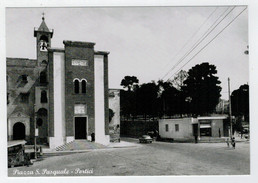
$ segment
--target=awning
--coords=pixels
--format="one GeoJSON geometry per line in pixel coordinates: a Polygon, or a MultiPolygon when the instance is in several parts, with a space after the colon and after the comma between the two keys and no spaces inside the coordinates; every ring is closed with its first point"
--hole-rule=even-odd
{"type": "Polygon", "coordinates": [[[200,128],[211,128],[211,125],[209,124],[200,124],[200,128]]]}

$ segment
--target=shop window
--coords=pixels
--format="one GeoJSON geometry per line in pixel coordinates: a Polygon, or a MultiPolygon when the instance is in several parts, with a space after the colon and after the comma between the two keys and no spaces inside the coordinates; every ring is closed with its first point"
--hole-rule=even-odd
{"type": "Polygon", "coordinates": [[[44,89],[42,92],[41,90],[41,103],[47,103],[47,93],[44,89]]]}

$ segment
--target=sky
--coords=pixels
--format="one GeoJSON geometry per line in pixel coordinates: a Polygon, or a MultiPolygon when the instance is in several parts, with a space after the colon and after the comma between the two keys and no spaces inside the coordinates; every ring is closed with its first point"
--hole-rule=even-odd
{"type": "Polygon", "coordinates": [[[244,84],[249,83],[249,56],[243,53],[247,50],[248,40],[248,9],[244,10],[246,6],[238,6],[234,8],[230,6],[188,7],[170,7],[117,7],[95,8],[91,7],[85,8],[6,8],[6,56],[9,57],[27,58],[36,59],[36,40],[33,36],[34,27],[39,27],[41,23],[42,13],[45,12],[45,21],[49,29],[54,29],[54,34],[52,40],[52,47],[63,48],[63,40],[83,41],[96,43],[95,50],[100,51],[109,51],[109,88],[122,88],[120,84],[125,75],[136,76],[139,80],[140,84],[153,81],[172,79],[180,69],[187,71],[197,64],[208,62],[216,66],[222,89],[221,94],[223,99],[228,99],[228,78],[230,78],[231,92],[244,84]],[[204,35],[214,27],[216,22],[222,21],[214,28],[214,30],[202,40],[204,35]],[[193,49],[193,45],[197,44],[200,39],[202,41],[193,49]],[[236,19],[227,27],[226,27],[235,17],[236,19]],[[192,48],[191,53],[184,57],[192,48]],[[242,11],[244,13],[236,17],[242,11]],[[177,62],[181,63],[174,67],[177,62]]]}

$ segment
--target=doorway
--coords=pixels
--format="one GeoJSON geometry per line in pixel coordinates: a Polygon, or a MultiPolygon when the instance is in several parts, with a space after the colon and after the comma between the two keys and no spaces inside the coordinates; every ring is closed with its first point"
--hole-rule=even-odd
{"type": "Polygon", "coordinates": [[[193,127],[193,136],[198,136],[198,124],[194,124],[192,125],[193,127]]]}
{"type": "Polygon", "coordinates": [[[75,117],[75,139],[87,139],[87,117],[75,117]]]}
{"type": "Polygon", "coordinates": [[[25,125],[23,123],[19,122],[18,122],[14,124],[13,129],[13,140],[24,140],[25,138],[25,125]]]}

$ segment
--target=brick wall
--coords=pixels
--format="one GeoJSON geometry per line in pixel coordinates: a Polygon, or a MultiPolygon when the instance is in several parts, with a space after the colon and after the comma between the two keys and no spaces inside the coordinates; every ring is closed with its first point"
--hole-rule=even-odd
{"type": "Polygon", "coordinates": [[[65,47],[65,107],[66,129],[66,136],[74,136],[74,104],[86,104],[87,108],[88,124],[88,132],[87,136],[88,136],[95,131],[95,127],[94,102],[94,43],[86,43],[78,42],[64,41],[65,47]],[[75,78],[82,79],[87,79],[86,88],[86,94],[78,93],[80,94],[74,94],[74,86],[73,81],[75,78]],[[73,66],[71,63],[73,59],[79,59],[88,60],[88,66],[73,66]]]}

